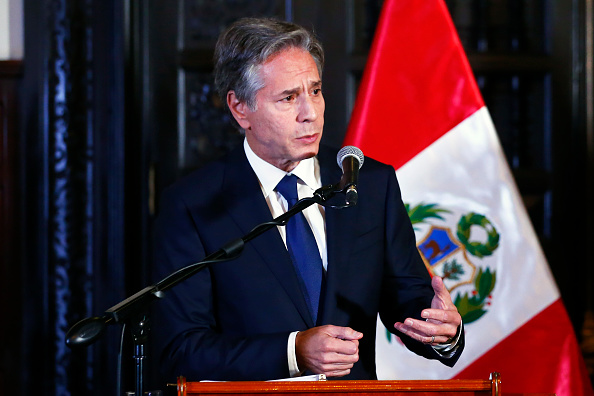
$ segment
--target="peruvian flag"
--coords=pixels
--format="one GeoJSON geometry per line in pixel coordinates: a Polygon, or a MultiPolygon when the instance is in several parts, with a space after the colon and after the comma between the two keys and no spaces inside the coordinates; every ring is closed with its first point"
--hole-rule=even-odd
{"type": "Polygon", "coordinates": [[[444,379],[448,378],[487,379],[492,371],[501,373],[503,391],[508,392],[554,392],[558,395],[593,395],[592,390],[571,324],[502,152],[495,129],[483,101],[443,0],[385,0],[345,142],[361,148],[365,155],[396,167],[404,200],[416,233],[418,248],[430,272],[443,278],[465,323],[466,347],[458,363],[453,368],[413,355],[378,320],[377,349],[378,376],[382,379],[444,379]]]}

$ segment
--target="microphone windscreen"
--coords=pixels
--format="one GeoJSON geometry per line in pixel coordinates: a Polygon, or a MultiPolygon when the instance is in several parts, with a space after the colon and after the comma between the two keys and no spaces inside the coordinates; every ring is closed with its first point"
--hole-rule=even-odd
{"type": "Polygon", "coordinates": [[[361,150],[354,146],[345,146],[340,149],[337,155],[337,161],[338,165],[342,170],[342,164],[345,158],[351,156],[356,157],[359,161],[359,170],[362,166],[364,161],[364,156],[361,150]]]}

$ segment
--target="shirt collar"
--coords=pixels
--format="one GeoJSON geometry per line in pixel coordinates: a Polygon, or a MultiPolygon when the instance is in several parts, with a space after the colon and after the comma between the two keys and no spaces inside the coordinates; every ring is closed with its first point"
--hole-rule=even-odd
{"type": "Polygon", "coordinates": [[[255,154],[249,145],[246,138],[244,140],[244,149],[247,159],[259,180],[265,197],[272,193],[280,180],[287,174],[294,174],[300,178],[313,191],[320,187],[321,183],[319,175],[319,166],[315,157],[309,158],[301,161],[292,171],[287,173],[262,159],[255,154]]]}

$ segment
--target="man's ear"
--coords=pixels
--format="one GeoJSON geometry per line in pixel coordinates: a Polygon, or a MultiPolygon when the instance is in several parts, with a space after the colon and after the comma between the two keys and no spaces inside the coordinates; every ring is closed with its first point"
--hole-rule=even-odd
{"type": "Polygon", "coordinates": [[[237,122],[243,130],[248,130],[251,125],[247,117],[250,111],[246,103],[238,100],[233,89],[227,93],[226,101],[231,113],[237,122]]]}

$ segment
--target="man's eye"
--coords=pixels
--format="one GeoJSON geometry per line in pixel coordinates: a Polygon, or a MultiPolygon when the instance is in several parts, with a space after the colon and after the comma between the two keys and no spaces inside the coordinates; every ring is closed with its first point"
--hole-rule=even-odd
{"type": "Polygon", "coordinates": [[[322,91],[322,89],[321,88],[317,88],[313,90],[313,94],[315,95],[319,95],[322,91]]]}
{"type": "Polygon", "coordinates": [[[289,95],[289,96],[283,98],[282,101],[289,102],[293,100],[294,98],[294,96],[293,95],[289,95]]]}

